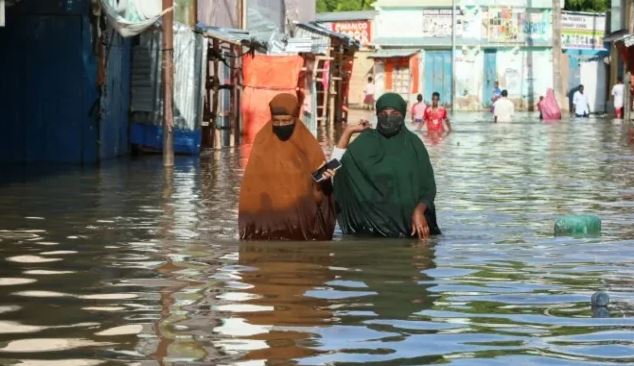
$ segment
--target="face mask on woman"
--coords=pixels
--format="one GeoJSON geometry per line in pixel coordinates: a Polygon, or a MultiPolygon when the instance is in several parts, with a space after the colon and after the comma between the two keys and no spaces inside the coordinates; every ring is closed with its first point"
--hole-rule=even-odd
{"type": "Polygon", "coordinates": [[[273,125],[273,133],[277,136],[279,140],[284,141],[286,141],[290,139],[293,133],[295,125],[295,123],[292,124],[284,125],[277,126],[273,125]]]}
{"type": "Polygon", "coordinates": [[[404,123],[404,117],[399,114],[382,114],[382,113],[377,116],[377,131],[386,137],[390,137],[395,135],[399,132],[402,127],[404,123]]]}

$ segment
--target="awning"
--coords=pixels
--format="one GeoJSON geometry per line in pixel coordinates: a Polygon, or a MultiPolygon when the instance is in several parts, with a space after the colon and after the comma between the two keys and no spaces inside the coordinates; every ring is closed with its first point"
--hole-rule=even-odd
{"type": "Polygon", "coordinates": [[[333,38],[340,40],[346,47],[351,48],[357,49],[361,46],[359,42],[353,38],[345,34],[333,31],[322,26],[315,22],[301,23],[296,22],[295,25],[300,28],[310,32],[318,34],[322,36],[333,38]]]}
{"type": "Polygon", "coordinates": [[[626,38],[631,36],[627,30],[618,30],[620,31],[613,32],[609,34],[604,37],[604,42],[615,42],[622,41],[626,38]]]}
{"type": "Polygon", "coordinates": [[[340,12],[335,12],[319,13],[315,16],[318,23],[327,22],[343,22],[356,21],[369,20],[374,19],[377,13],[376,11],[344,11],[340,12]]]}
{"type": "Polygon", "coordinates": [[[373,54],[367,57],[372,58],[396,58],[409,57],[415,54],[420,52],[420,49],[380,49],[373,54]]]}
{"type": "Polygon", "coordinates": [[[208,26],[200,23],[196,25],[196,31],[202,33],[204,37],[220,40],[218,41],[229,43],[235,45],[241,45],[247,47],[254,46],[259,51],[266,52],[267,44],[259,41],[249,32],[244,30],[229,28],[224,28],[212,26],[208,26]]]}

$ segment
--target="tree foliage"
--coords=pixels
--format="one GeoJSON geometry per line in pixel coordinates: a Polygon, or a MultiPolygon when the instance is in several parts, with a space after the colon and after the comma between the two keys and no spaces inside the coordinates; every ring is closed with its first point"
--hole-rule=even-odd
{"type": "Polygon", "coordinates": [[[317,12],[349,11],[368,10],[374,9],[371,7],[375,0],[316,0],[317,12]]]}
{"type": "Polygon", "coordinates": [[[610,0],[565,0],[565,10],[583,11],[600,12],[605,12],[609,8],[610,4],[610,0]]]}

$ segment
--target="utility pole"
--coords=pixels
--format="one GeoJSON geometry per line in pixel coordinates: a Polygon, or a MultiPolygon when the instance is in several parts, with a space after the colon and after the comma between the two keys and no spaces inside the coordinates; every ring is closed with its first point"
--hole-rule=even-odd
{"type": "Polygon", "coordinates": [[[552,31],[553,45],[552,49],[553,79],[553,88],[555,92],[556,99],[561,108],[564,110],[568,110],[568,104],[565,100],[564,94],[562,91],[561,62],[562,47],[561,42],[561,0],[552,0],[552,31]]]}
{"type": "Polygon", "coordinates": [[[174,16],[173,7],[173,0],[162,0],[163,11],[169,10],[163,14],[162,24],[163,38],[163,50],[163,86],[164,90],[163,101],[164,105],[163,118],[163,163],[164,167],[172,167],[174,163],[173,136],[173,75],[173,20],[174,16]]]}

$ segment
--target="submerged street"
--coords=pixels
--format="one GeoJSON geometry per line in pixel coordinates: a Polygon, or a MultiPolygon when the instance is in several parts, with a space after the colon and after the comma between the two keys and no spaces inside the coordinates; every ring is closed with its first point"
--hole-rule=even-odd
{"type": "MultiPolygon", "coordinates": [[[[346,238],[337,232],[334,243],[238,242],[237,205],[246,147],[214,151],[199,158],[177,157],[173,175],[164,175],[160,156],[148,155],[106,162],[97,167],[4,167],[0,183],[0,258],[4,270],[0,282],[0,364],[41,365],[96,365],[100,364],[179,365],[233,364],[240,365],[311,365],[348,363],[482,365],[608,365],[634,363],[634,296],[631,279],[634,275],[634,173],[634,147],[626,145],[622,122],[601,118],[543,123],[525,113],[512,124],[490,124],[490,114],[459,114],[451,119],[456,131],[441,139],[422,135],[436,172],[438,221],[444,235],[426,241],[346,238]],[[593,238],[553,237],[553,222],[563,214],[594,214],[602,218],[602,236],[593,238]],[[598,289],[610,294],[609,317],[593,317],[589,298],[598,289]]],[[[336,131],[321,131],[324,150],[330,152],[336,131]]]]}

